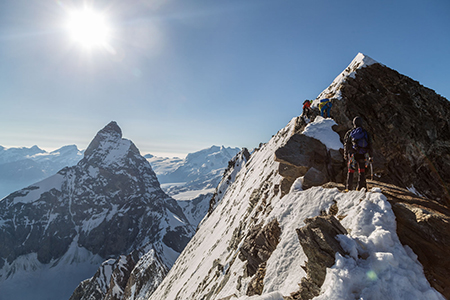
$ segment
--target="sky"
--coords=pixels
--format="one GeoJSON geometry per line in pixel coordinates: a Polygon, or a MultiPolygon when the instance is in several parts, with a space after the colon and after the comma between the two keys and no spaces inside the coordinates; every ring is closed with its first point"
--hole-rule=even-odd
{"type": "Polygon", "coordinates": [[[109,1],[3,0],[0,5],[0,145],[7,147],[30,147],[34,145],[50,151],[72,143],[84,150],[96,133],[111,121],[116,121],[122,129],[123,136],[133,141],[143,154],[183,157],[187,154],[215,145],[253,148],[267,141],[293,118],[301,114],[304,99],[315,99],[347,66],[359,52],[418,81],[450,100],[450,0],[371,1],[275,0],[135,0],[109,1]],[[75,38],[72,27],[67,26],[73,15],[86,7],[101,15],[107,29],[107,38],[100,43],[84,44],[75,38]]]}

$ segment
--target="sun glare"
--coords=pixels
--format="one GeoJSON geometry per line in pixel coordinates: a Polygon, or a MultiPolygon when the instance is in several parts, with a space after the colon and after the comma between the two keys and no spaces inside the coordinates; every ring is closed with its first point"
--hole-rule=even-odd
{"type": "Polygon", "coordinates": [[[91,9],[85,8],[85,9],[72,12],[67,23],[67,27],[73,40],[86,48],[91,48],[101,46],[107,46],[110,38],[111,31],[103,15],[91,9]]]}

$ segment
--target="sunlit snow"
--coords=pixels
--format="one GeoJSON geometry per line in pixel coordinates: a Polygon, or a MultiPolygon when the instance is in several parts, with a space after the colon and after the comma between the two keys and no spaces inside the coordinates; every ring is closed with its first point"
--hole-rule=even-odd
{"type": "Polygon", "coordinates": [[[324,118],[320,116],[317,116],[314,121],[308,124],[302,133],[307,136],[312,137],[319,140],[329,149],[339,150],[339,149],[344,147],[340,140],[339,134],[333,131],[332,126],[337,124],[333,119],[329,118],[324,118]]]}

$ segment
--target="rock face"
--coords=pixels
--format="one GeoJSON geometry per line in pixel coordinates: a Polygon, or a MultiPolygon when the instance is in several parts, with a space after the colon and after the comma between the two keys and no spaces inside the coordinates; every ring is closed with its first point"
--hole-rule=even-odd
{"type": "MultiPolygon", "coordinates": [[[[316,101],[326,97],[332,98],[333,107],[330,113],[337,124],[333,128],[340,136],[342,142],[346,131],[352,128],[352,121],[355,116],[363,117],[365,127],[372,136],[374,152],[374,172],[378,180],[414,190],[431,199],[450,205],[450,114],[450,101],[438,95],[434,91],[407,77],[360,54],[344,72],[336,78],[332,85],[321,94],[316,101]]],[[[280,163],[280,174],[285,177],[284,192],[288,191],[291,183],[297,178],[304,175],[309,168],[313,167],[322,173],[322,177],[338,182],[345,182],[345,166],[340,151],[329,152],[326,160],[324,150],[317,146],[317,142],[307,141],[301,134],[306,125],[305,121],[299,117],[296,121],[296,132],[288,143],[276,152],[276,158],[280,163]]],[[[320,185],[320,181],[312,185],[320,185]]]]}
{"type": "Polygon", "coordinates": [[[228,163],[228,165],[222,176],[222,178],[215,191],[210,201],[207,215],[209,216],[213,211],[223,197],[228,187],[235,181],[236,177],[239,172],[245,165],[250,158],[250,154],[247,148],[243,148],[240,152],[235,155],[228,163]]]}
{"type": "Polygon", "coordinates": [[[141,299],[145,297],[149,297],[163,279],[168,272],[167,268],[158,257],[153,249],[145,253],[141,254],[136,251],[129,255],[122,255],[117,259],[111,259],[104,262],[93,277],[82,282],[73,293],[70,300],[86,300],[99,299],[112,300],[131,299],[141,299]]]}
{"type": "Polygon", "coordinates": [[[296,230],[301,245],[308,259],[305,268],[308,276],[302,278],[299,291],[292,294],[289,299],[297,300],[299,299],[304,300],[311,299],[319,295],[320,289],[326,277],[326,269],[332,267],[335,263],[335,254],[339,253],[344,256],[345,252],[336,238],[338,234],[347,234],[347,231],[334,216],[319,216],[305,220],[306,226],[296,230]]]}
{"type": "MultiPolygon", "coordinates": [[[[193,234],[193,230],[176,201],[168,196],[160,189],[158,181],[149,164],[132,142],[122,138],[122,131],[115,122],[111,122],[97,134],[85,152],[84,158],[75,166],[66,168],[50,178],[12,194],[0,202],[0,242],[0,269],[1,281],[7,280],[16,272],[22,272],[16,262],[31,255],[36,255],[36,264],[46,265],[71,264],[60,260],[66,253],[73,252],[72,261],[83,261],[86,257],[79,257],[80,249],[89,253],[88,256],[106,259],[128,254],[149,244],[157,252],[166,266],[173,264],[175,256],[165,256],[165,248],[179,254],[193,234]]],[[[50,299],[52,294],[39,296],[50,299]]],[[[93,274],[85,274],[86,279],[93,274]]],[[[67,298],[75,287],[75,283],[67,298]]]]}
{"type": "Polygon", "coordinates": [[[281,233],[278,221],[275,219],[263,227],[262,224],[258,224],[250,231],[248,236],[240,249],[239,259],[247,262],[246,267],[246,275],[251,277],[256,274],[256,276],[251,281],[247,290],[247,296],[259,295],[261,294],[264,286],[263,284],[265,272],[265,264],[270,257],[272,253],[277,247],[281,233]]]}
{"type": "MultiPolygon", "coordinates": [[[[285,145],[275,151],[275,159],[279,163],[279,173],[284,178],[281,184],[281,191],[283,196],[288,193],[294,181],[298,178],[304,176],[303,187],[306,189],[315,186],[320,186],[329,181],[338,179],[342,180],[342,176],[337,175],[342,173],[343,163],[343,158],[339,151],[333,149],[329,149],[320,141],[316,139],[297,132],[292,135],[285,145]]],[[[302,118],[297,118],[296,122],[302,122],[302,118]]]]}
{"type": "Polygon", "coordinates": [[[338,90],[342,99],[333,101],[332,116],[339,125],[338,131],[342,138],[346,130],[351,128],[351,120],[357,115],[363,118],[366,129],[372,133],[374,145],[375,170],[379,180],[407,188],[413,188],[422,195],[450,205],[450,132],[450,101],[442,97],[414,80],[376,62],[360,69],[351,77],[347,77],[338,90]]]}

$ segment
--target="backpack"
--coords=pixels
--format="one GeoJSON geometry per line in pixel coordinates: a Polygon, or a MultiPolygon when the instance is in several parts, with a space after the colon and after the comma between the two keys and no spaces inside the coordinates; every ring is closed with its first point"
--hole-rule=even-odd
{"type": "Polygon", "coordinates": [[[364,154],[368,152],[369,140],[368,135],[366,131],[360,127],[353,129],[350,134],[351,140],[352,140],[353,148],[356,152],[360,154],[364,154]]]}

